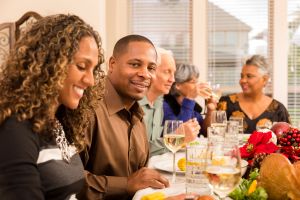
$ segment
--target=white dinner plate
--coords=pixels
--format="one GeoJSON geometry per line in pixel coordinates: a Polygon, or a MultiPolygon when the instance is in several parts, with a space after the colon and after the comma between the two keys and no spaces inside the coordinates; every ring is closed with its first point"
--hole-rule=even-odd
{"type": "MultiPolygon", "coordinates": [[[[157,170],[161,170],[163,171],[172,173],[173,171],[173,167],[172,162],[174,161],[170,160],[161,160],[163,161],[159,161],[154,164],[154,168],[159,169],[157,170]]],[[[182,171],[177,167],[177,163],[178,161],[175,162],[176,168],[176,173],[180,174],[184,174],[185,172],[186,171],[182,171]]]]}

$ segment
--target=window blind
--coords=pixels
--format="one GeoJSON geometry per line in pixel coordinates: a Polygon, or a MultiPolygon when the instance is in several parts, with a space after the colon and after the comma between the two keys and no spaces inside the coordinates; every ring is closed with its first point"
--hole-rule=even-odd
{"type": "MultiPolygon", "coordinates": [[[[268,30],[268,0],[239,0],[238,2],[234,0],[207,0],[207,9],[208,53],[208,61],[207,80],[215,84],[220,84],[224,94],[234,93],[241,91],[239,84],[240,74],[242,65],[246,58],[254,54],[260,54],[266,57],[269,55],[268,42],[268,38],[270,34],[268,30]]],[[[270,83],[266,89],[267,93],[271,94],[271,85],[270,83]]]]}
{"type": "Polygon", "coordinates": [[[300,96],[300,4],[299,0],[288,0],[288,19],[289,41],[288,67],[288,110],[292,120],[292,124],[299,127],[300,123],[300,100],[299,102],[300,96]]]}
{"type": "Polygon", "coordinates": [[[177,62],[186,62],[190,63],[192,60],[192,4],[191,0],[130,0],[130,27],[131,33],[136,34],[140,34],[145,36],[149,38],[155,45],[172,51],[177,62]]]}

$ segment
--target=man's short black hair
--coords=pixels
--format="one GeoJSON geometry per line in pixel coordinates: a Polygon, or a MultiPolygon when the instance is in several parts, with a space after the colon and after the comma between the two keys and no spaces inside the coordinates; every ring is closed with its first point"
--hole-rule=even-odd
{"type": "Polygon", "coordinates": [[[130,42],[145,42],[151,44],[155,50],[157,56],[157,53],[154,45],[151,40],[146,37],[145,36],[132,34],[133,35],[128,35],[118,40],[115,45],[113,51],[113,56],[115,57],[121,54],[122,54],[127,51],[127,48],[130,42]]]}

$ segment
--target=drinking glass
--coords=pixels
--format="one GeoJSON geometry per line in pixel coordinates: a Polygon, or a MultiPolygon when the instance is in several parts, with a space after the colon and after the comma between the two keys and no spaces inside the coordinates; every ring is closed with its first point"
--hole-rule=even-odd
{"type": "Polygon", "coordinates": [[[212,128],[214,126],[227,126],[227,119],[226,112],[224,111],[213,111],[211,115],[211,124],[212,128]]]}
{"type": "Polygon", "coordinates": [[[200,82],[202,83],[198,83],[197,88],[198,86],[198,95],[203,98],[205,99],[209,99],[212,95],[212,89],[209,84],[205,82],[200,82]]]}
{"type": "Polygon", "coordinates": [[[224,142],[226,130],[227,127],[225,126],[212,126],[207,128],[208,143],[211,144],[215,143],[224,142]]]}
{"type": "Polygon", "coordinates": [[[230,116],[229,121],[230,122],[236,122],[238,127],[238,137],[239,143],[241,146],[244,142],[244,134],[243,136],[244,132],[243,123],[243,119],[242,117],[230,116]]]}
{"type": "Polygon", "coordinates": [[[173,156],[173,171],[172,182],[175,183],[176,177],[176,173],[175,156],[176,152],[181,148],[184,143],[185,138],[185,134],[184,130],[183,121],[179,120],[166,120],[164,125],[164,129],[163,133],[164,143],[167,148],[172,152],[173,156]]]}
{"type": "Polygon", "coordinates": [[[222,92],[220,84],[213,84],[210,82],[208,82],[210,87],[211,87],[212,93],[213,94],[211,94],[214,99],[218,102],[221,96],[222,96],[222,92]]]}
{"type": "Polygon", "coordinates": [[[225,199],[231,191],[233,191],[235,187],[239,184],[241,177],[241,159],[239,149],[237,145],[227,144],[223,142],[219,143],[208,144],[207,154],[205,166],[205,175],[207,176],[209,183],[212,188],[214,193],[221,199],[225,199]]]}
{"type": "Polygon", "coordinates": [[[243,118],[242,117],[238,117],[230,116],[229,121],[234,121],[238,122],[238,126],[239,134],[243,134],[243,118]]]}
{"type": "Polygon", "coordinates": [[[189,196],[204,195],[210,195],[211,193],[211,189],[208,183],[208,180],[204,173],[205,163],[206,159],[206,155],[207,145],[205,144],[195,144],[191,145],[187,145],[186,150],[186,171],[185,175],[186,181],[185,187],[186,185],[186,192],[189,196]]]}

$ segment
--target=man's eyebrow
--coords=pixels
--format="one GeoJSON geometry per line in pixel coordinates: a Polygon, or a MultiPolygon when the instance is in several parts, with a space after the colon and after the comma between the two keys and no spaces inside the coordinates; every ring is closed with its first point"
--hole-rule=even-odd
{"type": "Polygon", "coordinates": [[[130,59],[127,61],[136,61],[141,62],[143,61],[137,58],[132,58],[134,59],[130,59]]]}

